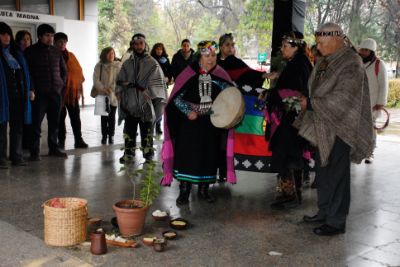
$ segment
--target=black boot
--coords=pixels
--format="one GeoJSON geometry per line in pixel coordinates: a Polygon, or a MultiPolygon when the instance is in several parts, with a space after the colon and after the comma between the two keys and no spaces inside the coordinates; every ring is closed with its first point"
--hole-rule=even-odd
{"type": "Polygon", "coordinates": [[[103,135],[101,140],[101,144],[104,144],[102,145],[106,144],[107,140],[107,136],[105,135],[103,135]]]}
{"type": "Polygon", "coordinates": [[[110,144],[114,144],[114,137],[110,135],[109,134],[108,143],[110,144]]]}
{"type": "Polygon", "coordinates": [[[278,175],[278,179],[277,192],[278,194],[274,202],[270,205],[271,209],[276,210],[284,210],[296,207],[299,205],[298,201],[296,188],[293,171],[288,171],[288,172],[278,175]]]}
{"type": "Polygon", "coordinates": [[[198,194],[199,198],[206,200],[209,203],[214,203],[215,201],[215,197],[214,199],[211,195],[210,197],[208,190],[209,190],[209,184],[207,183],[200,183],[199,186],[198,190],[198,194]]]}
{"type": "Polygon", "coordinates": [[[177,199],[176,200],[176,204],[179,205],[184,205],[189,203],[189,198],[192,185],[192,183],[185,181],[181,181],[179,186],[180,190],[180,193],[177,199]]]}
{"type": "Polygon", "coordinates": [[[74,147],[77,148],[88,148],[88,144],[84,142],[85,141],[81,138],[79,138],[75,140],[75,144],[74,147]]]}

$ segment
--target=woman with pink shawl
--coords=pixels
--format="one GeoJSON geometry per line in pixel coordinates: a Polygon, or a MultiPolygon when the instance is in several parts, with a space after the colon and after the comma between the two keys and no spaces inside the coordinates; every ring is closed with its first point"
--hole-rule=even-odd
{"type": "Polygon", "coordinates": [[[236,183],[236,179],[233,169],[233,147],[232,130],[226,135],[223,130],[212,125],[210,120],[211,106],[218,94],[225,88],[232,85],[229,75],[220,67],[216,63],[216,54],[217,44],[213,41],[203,41],[198,44],[198,50],[196,54],[196,60],[190,65],[177,77],[173,91],[165,108],[164,119],[164,142],[162,150],[162,155],[164,176],[160,184],[168,187],[174,178],[180,182],[180,192],[176,201],[178,205],[188,204],[192,184],[198,184],[198,192],[199,198],[211,203],[216,200],[209,194],[209,186],[216,181],[218,165],[218,154],[223,143],[222,136],[228,136],[227,145],[227,158],[228,182],[236,183]]]}

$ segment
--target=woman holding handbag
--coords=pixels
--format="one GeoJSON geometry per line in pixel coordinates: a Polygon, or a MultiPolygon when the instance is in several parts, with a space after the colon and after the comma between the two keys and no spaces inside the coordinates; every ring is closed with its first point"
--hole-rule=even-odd
{"type": "Polygon", "coordinates": [[[102,136],[101,143],[106,145],[108,136],[108,143],[113,145],[114,141],[113,139],[115,131],[115,116],[118,103],[115,92],[116,79],[121,67],[121,63],[118,61],[116,61],[115,52],[112,47],[108,47],[103,49],[100,55],[100,61],[96,65],[94,69],[93,80],[93,86],[91,94],[92,97],[96,97],[98,95],[104,95],[108,97],[110,105],[110,111],[107,116],[101,116],[101,122],[102,136]]]}

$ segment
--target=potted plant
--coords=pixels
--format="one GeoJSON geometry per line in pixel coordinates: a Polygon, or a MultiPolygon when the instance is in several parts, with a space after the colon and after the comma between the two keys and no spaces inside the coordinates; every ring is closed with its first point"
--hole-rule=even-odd
{"type": "MultiPolygon", "coordinates": [[[[144,163],[131,165],[132,160],[125,160],[124,166],[119,171],[125,171],[133,185],[133,198],[120,201],[113,206],[114,211],[116,214],[118,224],[121,235],[125,237],[132,236],[136,236],[141,234],[149,207],[157,197],[160,191],[160,187],[158,179],[161,175],[161,172],[157,171],[157,162],[153,160],[149,160],[144,163]],[[136,179],[141,179],[139,194],[139,199],[136,198],[136,179]],[[144,165],[142,169],[138,169],[140,165],[144,165]]],[[[152,147],[150,148],[141,148],[146,152],[153,149],[152,147]]],[[[128,136],[124,136],[125,140],[129,138],[128,136]]]]}

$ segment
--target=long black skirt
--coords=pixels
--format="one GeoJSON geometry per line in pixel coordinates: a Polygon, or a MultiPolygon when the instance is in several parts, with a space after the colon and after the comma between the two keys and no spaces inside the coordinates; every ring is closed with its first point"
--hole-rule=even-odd
{"type": "Polygon", "coordinates": [[[177,134],[175,141],[174,176],[178,181],[187,181],[193,183],[214,183],[216,179],[221,141],[222,140],[221,135],[226,131],[215,127],[211,124],[209,116],[200,116],[195,120],[191,121],[187,119],[181,121],[177,134]]]}

